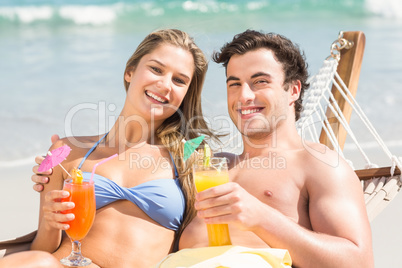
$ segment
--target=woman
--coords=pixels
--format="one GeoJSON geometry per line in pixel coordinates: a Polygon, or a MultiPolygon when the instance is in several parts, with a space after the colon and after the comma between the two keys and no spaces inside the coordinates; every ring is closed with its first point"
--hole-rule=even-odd
{"type": "MultiPolygon", "coordinates": [[[[147,36],[128,61],[125,69],[124,80],[127,96],[122,112],[110,131],[104,135],[88,137],[70,137],[59,140],[51,146],[50,151],[67,143],[73,150],[62,165],[68,170],[78,167],[85,172],[91,172],[94,164],[116,153],[120,156],[97,167],[95,179],[97,201],[97,212],[93,226],[83,242],[82,253],[93,261],[93,266],[108,267],[148,267],[158,262],[171,251],[174,239],[194,215],[192,202],[194,193],[189,175],[182,160],[183,149],[182,138],[188,139],[204,134],[214,138],[202,116],[200,97],[208,63],[202,52],[187,34],[178,30],[160,30],[147,36]],[[115,191],[107,192],[111,187],[127,192],[127,196],[119,197],[115,191]],[[160,207],[156,211],[151,208],[155,205],[160,207]],[[199,133],[193,133],[191,129],[197,129],[199,133]]],[[[38,231],[30,249],[52,252],[58,260],[68,255],[71,251],[71,243],[68,237],[62,234],[69,226],[63,222],[73,219],[74,215],[57,213],[71,208],[74,204],[67,202],[58,202],[67,192],[61,190],[67,175],[61,168],[55,167],[40,197],[40,217],[38,231]]]]}

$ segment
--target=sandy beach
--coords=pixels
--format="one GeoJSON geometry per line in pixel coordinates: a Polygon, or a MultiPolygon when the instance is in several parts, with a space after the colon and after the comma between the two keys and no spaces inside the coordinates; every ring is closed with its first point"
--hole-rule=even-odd
{"type": "MultiPolygon", "coordinates": [[[[39,194],[32,189],[31,174],[32,165],[24,165],[24,166],[5,168],[0,168],[0,171],[3,177],[0,189],[0,211],[2,212],[1,221],[1,225],[0,240],[12,238],[31,232],[37,228],[39,198],[39,194]]],[[[374,219],[372,223],[373,243],[376,267],[399,267],[398,258],[402,243],[402,232],[399,230],[402,225],[402,215],[401,211],[402,203],[402,195],[400,192],[398,195],[382,213],[374,219]]]]}

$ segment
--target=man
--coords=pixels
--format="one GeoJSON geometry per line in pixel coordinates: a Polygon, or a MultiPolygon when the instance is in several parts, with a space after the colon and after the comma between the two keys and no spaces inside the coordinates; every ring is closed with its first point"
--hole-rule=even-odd
{"type": "MultiPolygon", "coordinates": [[[[351,168],[333,151],[320,144],[305,143],[296,131],[295,122],[299,117],[301,109],[301,98],[307,86],[307,67],[303,56],[297,46],[283,36],[252,31],[248,30],[236,36],[213,56],[216,63],[222,63],[226,70],[227,91],[229,115],[242,135],[244,150],[241,155],[222,154],[230,159],[230,183],[209,189],[197,194],[195,206],[198,215],[185,229],[180,239],[179,249],[204,247],[208,245],[205,223],[229,223],[232,244],[252,248],[279,248],[288,250],[292,258],[294,267],[373,267],[371,233],[359,180],[351,168]]],[[[33,176],[34,182],[39,182],[37,176],[33,176]]]]}
{"type": "Polygon", "coordinates": [[[338,155],[321,144],[308,144],[308,150],[296,130],[295,122],[299,117],[301,109],[301,96],[308,86],[306,82],[307,76],[306,64],[297,46],[283,36],[252,31],[247,31],[234,37],[233,41],[225,45],[214,57],[215,62],[222,63],[226,70],[227,95],[229,115],[241,133],[244,145],[243,154],[236,156],[230,155],[230,175],[231,183],[212,188],[197,194],[195,206],[199,214],[184,231],[179,244],[180,248],[189,248],[207,246],[205,235],[201,236],[199,230],[205,229],[204,223],[229,223],[232,244],[249,247],[267,247],[287,249],[292,257],[293,265],[299,267],[373,267],[371,233],[359,180],[351,168],[338,155]]]}

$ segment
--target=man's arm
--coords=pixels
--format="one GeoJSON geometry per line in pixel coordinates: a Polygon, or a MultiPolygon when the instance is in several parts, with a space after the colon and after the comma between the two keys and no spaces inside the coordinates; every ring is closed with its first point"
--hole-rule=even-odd
{"type": "Polygon", "coordinates": [[[343,160],[339,166],[332,168],[322,162],[312,165],[310,177],[306,183],[309,196],[309,214],[313,230],[308,230],[277,210],[263,203],[235,183],[231,183],[210,189],[197,194],[196,208],[200,217],[204,219],[206,223],[231,223],[242,229],[252,231],[267,243],[271,247],[288,249],[296,267],[373,267],[373,259],[371,241],[371,232],[365,208],[361,186],[357,177],[343,160]]]}
{"type": "MultiPolygon", "coordinates": [[[[44,159],[44,157],[40,156],[36,156],[34,161],[38,164],[32,168],[32,170],[35,174],[31,176],[31,180],[35,183],[33,187],[34,191],[40,192],[44,190],[44,185],[48,183],[49,181],[49,176],[53,173],[53,169],[48,170],[41,173],[38,172],[39,165],[41,164],[44,159]]],[[[60,139],[58,135],[54,134],[51,138],[51,143],[53,144],[59,140],[60,139]]]]}
{"type": "MultiPolygon", "coordinates": [[[[296,223],[277,211],[272,212],[265,217],[254,232],[266,241],[273,247],[284,248],[288,249],[296,266],[301,267],[374,267],[372,248],[371,234],[360,183],[354,172],[342,165],[325,176],[317,177],[307,185],[309,196],[309,213],[312,230],[305,229],[296,223]]],[[[315,174],[320,174],[317,169],[315,174]]]]}

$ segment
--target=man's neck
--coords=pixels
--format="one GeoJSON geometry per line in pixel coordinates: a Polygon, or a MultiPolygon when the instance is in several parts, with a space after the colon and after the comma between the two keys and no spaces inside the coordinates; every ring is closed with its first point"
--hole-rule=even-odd
{"type": "Polygon", "coordinates": [[[297,132],[295,125],[290,123],[285,123],[287,124],[283,124],[270,133],[267,133],[267,135],[256,135],[247,137],[243,135],[242,138],[244,147],[243,156],[247,155],[249,157],[261,155],[265,155],[267,152],[288,150],[299,149],[302,145],[301,138],[297,132]]]}

